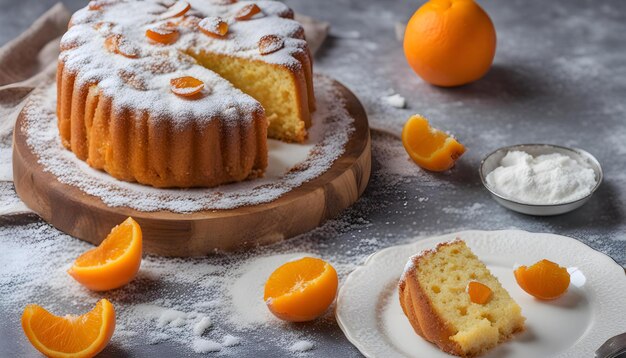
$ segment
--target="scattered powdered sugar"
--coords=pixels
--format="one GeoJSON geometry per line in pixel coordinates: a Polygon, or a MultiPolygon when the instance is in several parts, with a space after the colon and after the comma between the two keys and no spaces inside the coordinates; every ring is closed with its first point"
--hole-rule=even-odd
{"type": "MultiPolygon", "coordinates": [[[[75,258],[93,246],[62,233],[44,223],[37,222],[20,227],[0,226],[1,247],[0,260],[7,268],[0,271],[0,306],[9,313],[10,326],[19,327],[19,314],[26,304],[37,303],[56,314],[78,314],[88,311],[100,298],[108,298],[116,309],[116,329],[111,342],[122,349],[136,346],[139,341],[154,345],[166,342],[175,342],[195,353],[219,352],[233,354],[254,349],[253,342],[240,336],[251,337],[260,329],[275,330],[274,340],[288,353],[313,349],[312,340],[297,329],[270,314],[263,301],[263,285],[273,270],[295,257],[316,255],[304,251],[255,257],[245,253],[194,259],[183,259],[148,256],[144,258],[138,275],[132,282],[120,289],[101,293],[89,291],[73,280],[66,272],[75,258]],[[307,345],[300,343],[293,345],[294,341],[307,341],[307,345]]],[[[348,271],[338,257],[327,257],[331,262],[336,261],[339,274],[344,276],[348,271]]],[[[333,315],[330,309],[322,321],[333,315]]],[[[269,337],[263,336],[266,343],[269,337]]]]}
{"type": "Polygon", "coordinates": [[[381,98],[382,101],[387,104],[393,107],[401,109],[406,107],[406,99],[400,95],[398,94],[391,94],[393,95],[386,96],[381,98]]]}
{"type": "Polygon", "coordinates": [[[11,158],[12,147],[10,146],[5,147],[0,145],[0,181],[11,181],[13,177],[12,163],[11,158]]]}
{"type": "Polygon", "coordinates": [[[314,344],[312,342],[304,340],[300,340],[298,341],[293,343],[289,348],[290,351],[297,352],[305,352],[310,350],[314,348],[314,344]]]}
{"type": "Polygon", "coordinates": [[[557,204],[576,201],[586,196],[592,191],[596,184],[595,172],[588,164],[575,159],[567,155],[556,153],[541,155],[535,157],[523,151],[510,151],[500,161],[500,166],[487,175],[486,180],[488,185],[496,192],[518,201],[531,204],[557,204]]]}
{"type": "Polygon", "coordinates": [[[0,216],[7,215],[13,215],[21,213],[26,213],[31,211],[26,206],[15,193],[14,187],[12,182],[6,182],[0,181],[0,216]]]}
{"type": "Polygon", "coordinates": [[[194,352],[199,353],[216,352],[221,350],[222,349],[222,345],[221,344],[211,340],[201,339],[203,338],[198,338],[194,340],[193,344],[193,348],[194,352]]]}
{"type": "Polygon", "coordinates": [[[212,323],[209,317],[202,317],[201,320],[196,323],[193,328],[193,333],[198,336],[202,336],[202,335],[212,324],[212,323]]]}
{"type": "Polygon", "coordinates": [[[190,212],[211,209],[226,209],[269,202],[324,173],[343,152],[353,130],[353,119],[344,107],[345,101],[331,79],[319,75],[314,78],[318,109],[313,115],[313,124],[307,145],[311,148],[305,161],[274,175],[268,173],[264,178],[212,188],[203,188],[183,190],[173,189],[158,189],[138,184],[119,181],[102,172],[93,169],[62,146],[59,136],[55,111],[56,105],[55,87],[51,85],[33,93],[25,109],[25,121],[22,129],[27,135],[27,143],[38,158],[43,168],[56,176],[61,182],[78,187],[87,194],[101,198],[103,202],[112,207],[125,206],[144,211],[168,210],[174,212],[190,212]]]}
{"type": "Polygon", "coordinates": [[[227,347],[231,347],[236,346],[241,344],[241,339],[238,337],[237,337],[230,335],[226,335],[223,339],[221,345],[227,347]]]}
{"type": "Polygon", "coordinates": [[[444,213],[449,214],[462,215],[468,217],[475,217],[481,214],[481,210],[486,206],[481,203],[473,203],[472,205],[465,207],[460,208],[454,207],[445,207],[442,209],[444,213]]]}

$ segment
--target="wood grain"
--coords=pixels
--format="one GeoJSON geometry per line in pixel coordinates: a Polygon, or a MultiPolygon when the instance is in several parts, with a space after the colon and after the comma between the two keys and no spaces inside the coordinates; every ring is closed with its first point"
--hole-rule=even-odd
{"type": "Polygon", "coordinates": [[[44,171],[37,158],[26,143],[26,136],[23,130],[24,112],[18,117],[14,133],[13,167],[15,188],[20,198],[46,221],[58,229],[71,235],[94,244],[99,244],[114,226],[131,216],[142,226],[145,253],[169,256],[200,256],[215,252],[239,250],[253,246],[274,243],[312,230],[328,219],[334,217],[357,200],[366,188],[371,173],[371,141],[366,113],[357,98],[346,87],[336,82],[347,101],[346,108],[355,119],[355,130],[347,144],[343,155],[335,161],[329,170],[320,176],[290,191],[272,202],[226,210],[210,210],[184,214],[167,211],[145,212],[126,207],[109,207],[98,198],[87,194],[76,187],[61,182],[52,174],[44,171]]]}

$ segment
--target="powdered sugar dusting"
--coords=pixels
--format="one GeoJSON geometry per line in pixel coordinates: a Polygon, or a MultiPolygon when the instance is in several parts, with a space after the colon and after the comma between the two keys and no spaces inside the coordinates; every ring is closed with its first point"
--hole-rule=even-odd
{"type": "MultiPolygon", "coordinates": [[[[62,233],[44,223],[38,222],[18,227],[0,226],[2,245],[0,260],[7,267],[0,271],[0,307],[11,313],[9,319],[11,326],[19,327],[19,313],[27,303],[37,303],[56,314],[79,314],[88,310],[101,298],[108,298],[116,309],[116,328],[111,344],[122,349],[135,346],[139,341],[154,345],[173,341],[182,347],[181,353],[199,353],[218,352],[235,355],[255,348],[255,332],[262,330],[278,332],[271,338],[265,335],[259,339],[266,343],[270,339],[285,350],[274,352],[279,355],[314,349],[314,337],[305,334],[288,323],[279,320],[270,313],[263,301],[263,284],[271,272],[279,266],[296,257],[317,255],[307,251],[284,252],[284,245],[276,246],[272,249],[264,248],[259,252],[190,259],[183,259],[148,256],[144,258],[138,275],[132,282],[120,289],[101,293],[89,291],[73,280],[66,272],[75,258],[93,246],[62,233]],[[263,250],[280,253],[264,257],[263,250]]],[[[346,266],[339,257],[326,256],[342,277],[354,266],[346,266]]],[[[332,308],[316,323],[322,325],[334,315],[332,308]]]]}
{"type": "Polygon", "coordinates": [[[198,26],[203,30],[210,33],[218,35],[219,34],[219,30],[220,24],[224,22],[223,21],[220,17],[214,16],[209,16],[199,21],[198,26]]]}
{"type": "Polygon", "coordinates": [[[293,343],[288,349],[294,352],[304,352],[313,349],[314,345],[314,344],[308,341],[304,340],[300,340],[298,341],[293,343]]]}
{"type": "Polygon", "coordinates": [[[232,86],[229,82],[199,64],[193,57],[203,52],[217,53],[243,58],[248,58],[292,68],[301,68],[301,63],[293,56],[299,56],[308,52],[301,25],[288,17],[293,14],[286,5],[273,1],[254,2],[263,12],[265,16],[243,21],[236,21],[237,12],[252,2],[242,1],[225,4],[205,0],[179,1],[169,5],[157,0],[104,2],[81,9],[72,16],[71,25],[61,41],[62,52],[59,57],[63,70],[76,75],[76,83],[83,85],[97,84],[100,91],[106,96],[113,99],[112,106],[116,110],[128,109],[148,113],[155,118],[168,118],[180,122],[211,120],[217,118],[229,125],[253,120],[248,113],[260,111],[260,105],[256,100],[232,86]],[[169,92],[169,79],[186,75],[192,76],[202,81],[214,91],[192,101],[188,101],[169,92]],[[264,57],[259,53],[258,43],[263,35],[277,35],[284,39],[284,45],[264,57]],[[176,40],[166,45],[151,40],[146,37],[147,29],[165,36],[174,30],[178,35],[176,40]],[[205,34],[203,30],[220,35],[220,24],[228,25],[228,33],[219,38],[205,34]],[[142,78],[143,86],[135,86],[127,81],[127,77],[142,78]]]}
{"type": "Polygon", "coordinates": [[[211,340],[208,340],[199,338],[194,340],[193,344],[193,348],[194,352],[199,353],[216,352],[221,350],[222,346],[218,343],[211,340]]]}
{"type": "Polygon", "coordinates": [[[55,175],[61,182],[78,187],[87,194],[101,198],[103,202],[112,207],[125,206],[144,211],[168,210],[174,212],[189,212],[212,209],[226,209],[269,202],[327,171],[338,157],[342,155],[353,130],[353,119],[344,107],[345,101],[331,79],[321,76],[315,76],[318,108],[313,117],[314,127],[311,128],[309,142],[302,147],[311,148],[305,161],[280,173],[267,173],[265,178],[208,189],[170,190],[158,189],[137,184],[118,181],[104,173],[94,170],[63,147],[59,138],[55,111],[56,101],[55,88],[51,85],[33,94],[25,110],[25,120],[23,129],[27,135],[27,143],[36,155],[44,169],[55,175]]]}

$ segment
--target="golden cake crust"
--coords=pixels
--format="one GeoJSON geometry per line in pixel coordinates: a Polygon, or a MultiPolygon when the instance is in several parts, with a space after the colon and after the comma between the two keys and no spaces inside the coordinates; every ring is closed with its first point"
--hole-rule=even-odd
{"type": "MultiPolygon", "coordinates": [[[[457,343],[450,340],[449,337],[455,334],[454,330],[449,327],[439,315],[434,308],[432,303],[426,294],[417,277],[414,269],[410,269],[403,274],[399,283],[399,289],[400,303],[403,311],[409,320],[416,333],[425,339],[435,344],[445,352],[459,356],[463,355],[461,348],[457,343]]],[[[425,251],[421,255],[417,255],[410,258],[411,266],[415,267],[419,265],[419,261],[427,254],[432,251],[425,251]]],[[[439,244],[435,250],[451,244],[446,242],[439,244]]]]}
{"type": "Polygon", "coordinates": [[[63,62],[59,61],[57,73],[59,131],[64,146],[75,153],[78,158],[87,162],[91,167],[103,170],[118,179],[159,187],[211,187],[226,183],[241,181],[262,175],[267,164],[267,122],[262,108],[250,113],[254,117],[250,123],[241,122],[235,131],[223,125],[219,119],[194,122],[184,126],[177,126],[169,121],[153,117],[147,112],[124,108],[113,110],[113,99],[101,93],[96,84],[78,85],[74,74],[64,70],[63,62]]]}

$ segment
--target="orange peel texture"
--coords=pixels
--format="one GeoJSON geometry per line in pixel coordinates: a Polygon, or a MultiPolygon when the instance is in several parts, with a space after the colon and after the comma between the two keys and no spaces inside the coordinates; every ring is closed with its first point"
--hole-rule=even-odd
{"type": "Polygon", "coordinates": [[[496,44],[496,33],[495,28],[488,14],[473,0],[430,0],[416,11],[407,24],[404,37],[404,53],[409,64],[418,75],[427,82],[439,86],[458,86],[472,82],[482,77],[489,69],[495,56],[496,44]]]}

